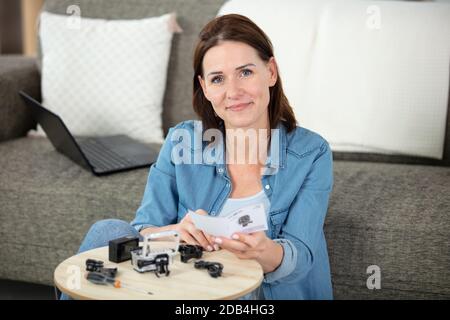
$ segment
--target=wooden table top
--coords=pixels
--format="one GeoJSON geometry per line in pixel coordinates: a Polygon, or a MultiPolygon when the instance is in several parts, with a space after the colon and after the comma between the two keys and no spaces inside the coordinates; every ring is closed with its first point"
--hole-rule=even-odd
{"type": "MultiPolygon", "coordinates": [[[[169,267],[170,275],[157,277],[154,272],[140,273],[134,270],[130,260],[118,264],[108,261],[108,247],[101,247],[72,256],[59,264],[54,273],[54,283],[59,290],[75,299],[106,299],[110,300],[123,299],[145,299],[160,300],[199,299],[203,300],[214,299],[236,299],[258,288],[263,279],[263,271],[259,263],[254,260],[236,258],[234,254],[224,249],[211,252],[203,251],[202,260],[222,263],[224,267],[222,277],[212,278],[205,269],[195,269],[194,264],[197,259],[192,259],[187,263],[181,262],[179,253],[173,257],[173,262],[169,267]],[[85,262],[88,258],[103,261],[105,267],[119,267],[116,278],[124,284],[143,290],[142,292],[126,288],[116,288],[111,285],[105,286],[91,283],[85,279],[85,262]],[[151,295],[143,292],[149,291],[151,295]]],[[[152,248],[163,246],[168,242],[160,241],[153,241],[152,248]]]]}

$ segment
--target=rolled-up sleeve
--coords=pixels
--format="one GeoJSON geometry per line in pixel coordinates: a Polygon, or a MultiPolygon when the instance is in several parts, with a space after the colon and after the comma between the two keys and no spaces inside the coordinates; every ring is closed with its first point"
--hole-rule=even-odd
{"type": "Polygon", "coordinates": [[[296,266],[297,258],[297,249],[289,240],[285,239],[272,239],[283,247],[283,256],[282,261],[278,268],[271,272],[264,275],[264,283],[272,283],[277,281],[291,274],[294,270],[296,266]]]}
{"type": "Polygon", "coordinates": [[[266,274],[264,280],[266,283],[285,282],[289,283],[301,281],[307,275],[313,266],[314,260],[323,236],[323,226],[328,207],[329,198],[333,184],[333,166],[332,153],[328,144],[325,140],[320,148],[320,152],[316,156],[313,162],[310,170],[296,197],[289,210],[289,213],[280,231],[280,233],[275,241],[279,243],[283,246],[284,253],[282,261],[279,267],[271,273],[266,274]]]}
{"type": "Polygon", "coordinates": [[[174,128],[171,128],[160,151],[157,160],[150,168],[146,186],[141,204],[136,213],[135,219],[130,223],[138,231],[151,226],[163,226],[176,223],[177,219],[178,192],[176,183],[175,166],[171,159],[172,143],[171,138],[174,128]]]}

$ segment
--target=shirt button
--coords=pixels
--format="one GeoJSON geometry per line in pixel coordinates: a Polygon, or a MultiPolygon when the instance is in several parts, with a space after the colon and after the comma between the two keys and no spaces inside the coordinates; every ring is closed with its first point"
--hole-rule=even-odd
{"type": "Polygon", "coordinates": [[[218,168],[218,173],[222,174],[224,170],[223,168],[218,168]]]}
{"type": "Polygon", "coordinates": [[[265,187],[266,190],[270,189],[270,185],[268,183],[265,187]]]}

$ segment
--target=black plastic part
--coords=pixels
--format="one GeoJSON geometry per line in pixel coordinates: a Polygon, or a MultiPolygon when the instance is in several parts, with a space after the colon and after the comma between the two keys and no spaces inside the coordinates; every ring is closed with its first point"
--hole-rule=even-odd
{"type": "Polygon", "coordinates": [[[198,269],[207,269],[210,276],[216,278],[222,275],[223,267],[222,263],[216,262],[210,262],[202,260],[195,262],[194,266],[198,269]]]}
{"type": "Polygon", "coordinates": [[[197,245],[193,245],[183,244],[184,245],[180,245],[178,250],[180,253],[181,262],[186,263],[192,258],[198,259],[202,257],[203,249],[203,247],[197,245]]]}

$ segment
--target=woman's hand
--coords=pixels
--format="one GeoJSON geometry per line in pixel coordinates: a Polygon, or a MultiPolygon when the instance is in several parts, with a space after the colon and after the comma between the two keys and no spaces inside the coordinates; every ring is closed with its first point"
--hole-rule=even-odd
{"type": "Polygon", "coordinates": [[[220,245],[220,247],[228,250],[235,254],[239,259],[254,259],[260,263],[265,274],[273,271],[280,265],[283,258],[284,251],[282,246],[266,236],[264,231],[255,232],[247,234],[245,233],[234,233],[231,239],[224,237],[213,237],[215,242],[220,245]]]}
{"type": "MultiPolygon", "coordinates": [[[[203,247],[206,251],[218,250],[219,248],[214,242],[211,236],[196,228],[189,213],[177,224],[173,225],[173,229],[179,232],[181,239],[188,244],[199,245],[203,247]]],[[[198,214],[207,215],[207,211],[200,209],[194,211],[198,214]]]]}

